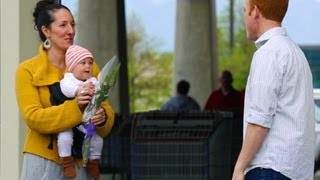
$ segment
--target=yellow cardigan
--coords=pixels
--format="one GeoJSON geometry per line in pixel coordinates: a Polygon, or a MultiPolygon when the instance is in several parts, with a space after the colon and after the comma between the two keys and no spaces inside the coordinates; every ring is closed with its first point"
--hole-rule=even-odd
{"type": "MultiPolygon", "coordinates": [[[[47,52],[43,49],[43,45],[40,45],[38,55],[21,63],[18,67],[16,73],[16,96],[18,104],[24,120],[28,128],[27,130],[26,139],[23,152],[27,152],[33,154],[38,155],[47,159],[60,163],[60,159],[58,154],[56,138],[54,137],[53,149],[49,149],[48,146],[50,142],[50,137],[52,134],[56,137],[56,134],[71,128],[81,123],[82,119],[82,113],[77,104],[76,100],[69,100],[58,106],[52,106],[50,102],[50,93],[48,87],[48,85],[52,84],[61,80],[64,73],[55,67],[49,62],[47,52]]],[[[106,111],[107,117],[105,125],[97,128],[97,133],[104,138],[110,131],[114,123],[114,113],[112,108],[107,101],[103,103],[103,107],[106,111]]],[[[98,75],[99,70],[98,66],[94,64],[93,72],[94,76],[98,75]]]]}

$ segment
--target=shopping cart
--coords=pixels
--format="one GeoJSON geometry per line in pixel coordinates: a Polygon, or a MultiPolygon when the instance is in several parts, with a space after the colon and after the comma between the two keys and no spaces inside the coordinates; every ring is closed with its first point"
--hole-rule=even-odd
{"type": "Polygon", "coordinates": [[[205,180],[209,179],[209,151],[208,140],[212,133],[219,125],[222,121],[218,112],[211,111],[209,112],[198,111],[192,112],[170,112],[150,111],[152,112],[141,113],[136,116],[132,123],[131,138],[131,180],[138,180],[205,180]]]}
{"type": "Polygon", "coordinates": [[[129,179],[126,177],[130,177],[130,147],[131,142],[130,137],[131,124],[132,116],[128,115],[127,116],[123,116],[116,114],[114,126],[113,126],[112,130],[108,136],[104,138],[103,150],[102,151],[100,168],[102,174],[112,174],[112,179],[116,179],[116,177],[120,177],[122,179],[129,179]]]}

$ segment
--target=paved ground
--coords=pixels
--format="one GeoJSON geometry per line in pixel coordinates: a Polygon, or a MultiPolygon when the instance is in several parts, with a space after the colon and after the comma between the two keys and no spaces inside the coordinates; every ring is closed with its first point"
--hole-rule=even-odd
{"type": "Polygon", "coordinates": [[[319,170],[315,173],[314,180],[320,180],[320,170],[319,170]]]}

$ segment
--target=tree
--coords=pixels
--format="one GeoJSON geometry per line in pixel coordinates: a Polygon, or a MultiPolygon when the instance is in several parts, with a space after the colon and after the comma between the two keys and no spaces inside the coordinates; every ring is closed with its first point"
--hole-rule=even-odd
{"type": "Polygon", "coordinates": [[[131,112],[136,112],[157,109],[161,106],[165,99],[170,96],[170,89],[172,73],[173,57],[172,52],[157,52],[157,45],[160,45],[156,40],[148,37],[140,20],[136,14],[130,14],[128,22],[127,40],[128,58],[128,63],[130,106],[131,112]]]}
{"type": "MultiPolygon", "coordinates": [[[[223,12],[222,16],[218,17],[219,18],[218,23],[218,48],[219,70],[222,71],[228,69],[233,73],[234,80],[233,84],[236,89],[241,90],[245,88],[247,77],[249,73],[249,69],[253,53],[254,53],[255,49],[254,43],[248,41],[246,35],[246,31],[244,25],[243,18],[243,14],[242,16],[243,10],[240,8],[234,10],[236,14],[234,21],[235,42],[233,48],[230,48],[229,43],[228,35],[229,31],[229,24],[227,23],[228,19],[228,11],[223,12]]],[[[237,5],[234,7],[241,7],[243,6],[237,5]]],[[[226,6],[226,11],[228,8],[226,6]]]]}

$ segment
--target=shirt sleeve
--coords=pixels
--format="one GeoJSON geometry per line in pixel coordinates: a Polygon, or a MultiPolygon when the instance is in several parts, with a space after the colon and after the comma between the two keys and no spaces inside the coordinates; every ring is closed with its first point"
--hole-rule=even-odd
{"type": "Polygon", "coordinates": [[[255,53],[251,67],[250,73],[248,81],[250,81],[248,89],[248,98],[250,99],[249,114],[248,119],[245,121],[255,124],[268,128],[270,128],[272,124],[273,117],[275,113],[278,100],[277,95],[279,91],[281,79],[281,75],[278,70],[277,65],[277,58],[275,53],[264,50],[255,53]]]}
{"type": "Polygon", "coordinates": [[[170,98],[160,109],[160,110],[165,111],[169,111],[177,109],[178,106],[177,105],[176,100],[175,102],[174,98],[170,98]]]}

